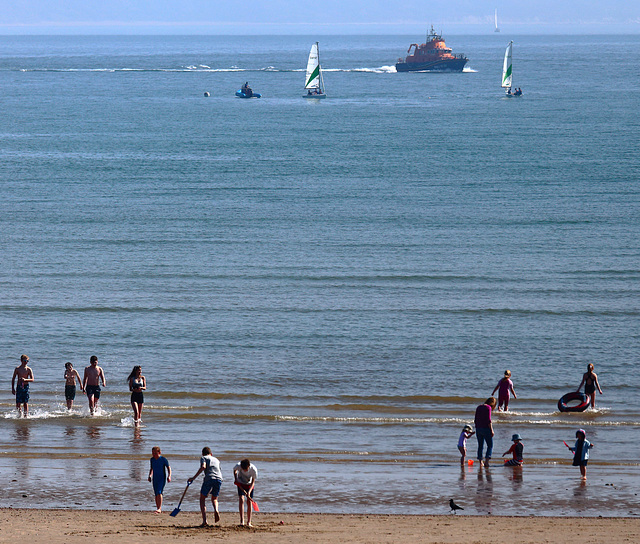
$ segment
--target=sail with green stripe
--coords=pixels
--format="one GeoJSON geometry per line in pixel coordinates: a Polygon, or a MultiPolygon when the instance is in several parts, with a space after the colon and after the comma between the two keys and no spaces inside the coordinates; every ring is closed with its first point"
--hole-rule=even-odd
{"type": "Polygon", "coordinates": [[[315,69],[313,69],[310,74],[308,69],[307,72],[307,81],[305,87],[305,89],[313,88],[317,88],[319,83],[320,66],[316,64],[315,69]]]}
{"type": "Polygon", "coordinates": [[[306,73],[305,84],[304,89],[307,90],[307,97],[324,97],[324,83],[319,58],[319,54],[318,41],[312,45],[309,55],[306,73]]]}
{"type": "Polygon", "coordinates": [[[506,49],[504,58],[502,78],[502,88],[508,88],[512,86],[512,47],[513,41],[510,41],[506,49]]]}

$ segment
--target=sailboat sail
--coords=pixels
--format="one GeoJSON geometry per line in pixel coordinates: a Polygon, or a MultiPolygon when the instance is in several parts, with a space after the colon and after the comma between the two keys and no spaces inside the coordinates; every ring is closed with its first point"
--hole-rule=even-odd
{"type": "Polygon", "coordinates": [[[507,88],[512,86],[512,47],[513,41],[510,41],[506,49],[504,58],[502,78],[502,87],[507,88]]]}
{"type": "Polygon", "coordinates": [[[321,71],[319,62],[318,41],[312,45],[310,52],[306,72],[306,80],[305,89],[321,89],[321,71]]]}

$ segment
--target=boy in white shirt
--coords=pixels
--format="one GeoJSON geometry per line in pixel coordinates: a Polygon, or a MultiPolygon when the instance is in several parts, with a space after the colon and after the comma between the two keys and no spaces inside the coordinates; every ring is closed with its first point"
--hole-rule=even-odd
{"type": "Polygon", "coordinates": [[[201,488],[200,499],[200,506],[203,522],[201,526],[203,527],[207,526],[206,501],[207,496],[211,494],[212,505],[214,510],[214,517],[215,523],[219,522],[220,518],[218,507],[218,496],[223,479],[219,460],[212,456],[211,448],[205,447],[202,451],[202,456],[200,460],[200,467],[194,477],[187,479],[190,484],[198,477],[200,473],[205,472],[205,477],[201,488]]]}
{"type": "Polygon", "coordinates": [[[247,526],[252,527],[251,521],[252,505],[253,492],[258,473],[257,469],[254,465],[250,463],[249,459],[244,459],[236,465],[233,470],[234,478],[234,483],[238,488],[239,503],[240,523],[241,527],[245,525],[244,516],[244,507],[245,497],[247,500],[247,526]]]}

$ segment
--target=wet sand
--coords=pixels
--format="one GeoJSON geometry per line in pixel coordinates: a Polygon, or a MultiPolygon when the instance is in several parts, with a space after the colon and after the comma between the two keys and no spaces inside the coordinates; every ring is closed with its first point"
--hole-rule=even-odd
{"type": "Polygon", "coordinates": [[[565,544],[580,544],[612,542],[640,542],[640,518],[592,518],[508,517],[451,515],[433,516],[306,514],[255,514],[254,529],[238,527],[238,514],[223,513],[220,526],[198,527],[201,521],[199,512],[181,512],[175,517],[169,516],[170,509],[159,516],[151,512],[15,509],[0,509],[0,543],[37,542],[73,544],[83,542],[135,544],[142,542],[188,542],[192,544],[208,544],[213,539],[234,543],[303,543],[308,544],[332,542],[369,543],[398,543],[415,542],[439,544],[471,542],[475,544],[494,543],[512,537],[519,542],[535,544],[557,542],[565,544]]]}
{"type": "MultiPolygon", "coordinates": [[[[588,517],[640,517],[640,472],[636,466],[589,465],[588,482],[581,482],[579,471],[565,460],[560,464],[532,464],[528,458],[523,468],[504,467],[496,463],[490,470],[475,466],[461,468],[459,464],[420,463],[418,472],[416,463],[329,463],[324,460],[282,463],[260,459],[259,468],[261,472],[256,498],[263,512],[296,513],[301,510],[326,514],[447,515],[450,497],[465,508],[465,515],[588,517]]],[[[35,509],[44,507],[52,509],[148,511],[154,504],[151,484],[147,482],[148,456],[77,456],[42,451],[19,457],[0,452],[0,473],[3,483],[1,507],[35,509]],[[65,482],[53,487],[50,482],[65,482]]],[[[197,460],[170,457],[174,479],[165,487],[165,507],[174,507],[180,499],[186,480],[197,468],[197,460]]],[[[220,492],[220,507],[223,512],[235,512],[237,508],[236,487],[226,480],[220,492]]],[[[200,480],[186,494],[183,511],[197,511],[200,480]]],[[[234,458],[221,459],[223,467],[230,468],[234,458]]]]}

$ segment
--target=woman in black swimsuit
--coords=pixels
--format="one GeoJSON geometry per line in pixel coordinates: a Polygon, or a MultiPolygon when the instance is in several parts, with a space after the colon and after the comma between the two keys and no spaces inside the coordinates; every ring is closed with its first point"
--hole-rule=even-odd
{"type": "Polygon", "coordinates": [[[600,394],[603,394],[598,381],[597,375],[593,372],[594,368],[593,364],[589,363],[587,368],[587,372],[583,376],[582,380],[577,390],[579,392],[584,382],[585,388],[585,395],[590,396],[591,406],[593,408],[595,408],[595,393],[596,387],[600,394]]]}
{"type": "Polygon", "coordinates": [[[141,417],[144,401],[143,391],[146,390],[146,379],[141,373],[141,366],[136,364],[128,377],[129,388],[131,392],[131,403],[134,413],[134,423],[137,427],[141,422],[141,417]]]}

